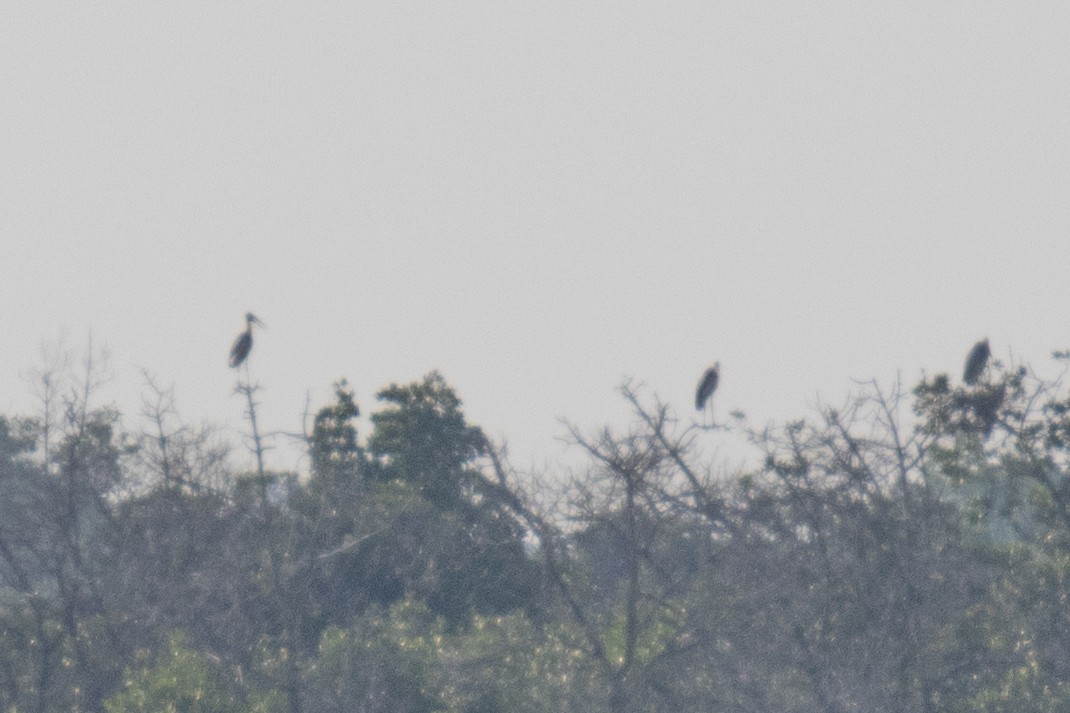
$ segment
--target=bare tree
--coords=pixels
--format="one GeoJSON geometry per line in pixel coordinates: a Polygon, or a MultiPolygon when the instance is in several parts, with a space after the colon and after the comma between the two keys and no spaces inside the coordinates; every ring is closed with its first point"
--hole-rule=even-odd
{"type": "Polygon", "coordinates": [[[724,517],[723,503],[710,475],[692,464],[695,427],[678,436],[670,425],[669,410],[660,403],[652,413],[639,408],[639,393],[628,383],[621,391],[641,414],[633,428],[619,435],[606,428],[590,436],[568,424],[569,439],[589,457],[590,468],[571,474],[557,496],[536,508],[518,485],[521,481],[498,453],[491,451],[498,496],[528,523],[537,541],[545,571],[567,617],[575,623],[580,645],[596,668],[604,696],[600,706],[615,713],[656,708],[707,710],[711,693],[702,679],[686,687],[665,686],[667,670],[690,667],[708,636],[704,623],[690,616],[688,602],[705,583],[704,573],[708,573],[711,532],[725,532],[733,526],[724,517]]]}
{"type": "Polygon", "coordinates": [[[211,425],[192,426],[182,420],[176,406],[173,386],[162,388],[151,374],[142,369],[145,387],[142,399],[142,416],[146,424],[138,439],[137,455],[148,476],[144,482],[132,485],[140,488],[140,492],[154,485],[153,480],[158,479],[165,488],[179,488],[196,492],[213,491],[226,494],[233,488],[233,475],[228,463],[230,448],[211,425]]]}

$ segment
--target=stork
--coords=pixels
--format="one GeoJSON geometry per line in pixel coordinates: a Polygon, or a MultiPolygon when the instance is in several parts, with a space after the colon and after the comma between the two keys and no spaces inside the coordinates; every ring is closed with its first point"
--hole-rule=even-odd
{"type": "Polygon", "coordinates": [[[716,389],[719,381],[719,362],[716,362],[713,366],[706,370],[701,379],[698,385],[695,404],[698,411],[702,411],[716,389]]]}
{"type": "Polygon", "coordinates": [[[236,368],[242,364],[248,356],[251,350],[253,341],[252,336],[252,326],[254,323],[262,327],[266,326],[251,312],[246,314],[246,318],[247,326],[245,331],[238,336],[233,345],[230,354],[229,364],[231,368],[236,368]]]}
{"type": "Polygon", "coordinates": [[[969,354],[966,361],[963,378],[964,382],[968,385],[975,385],[984,371],[991,353],[988,340],[989,339],[985,338],[974,345],[969,354]]]}

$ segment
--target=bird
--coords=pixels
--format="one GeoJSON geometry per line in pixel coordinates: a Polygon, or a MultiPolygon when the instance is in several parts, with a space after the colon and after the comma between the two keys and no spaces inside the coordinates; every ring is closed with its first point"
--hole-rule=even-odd
{"type": "Polygon", "coordinates": [[[706,370],[701,379],[698,385],[695,404],[698,411],[702,411],[716,389],[719,381],[719,362],[716,362],[713,366],[706,370]]]}
{"type": "Polygon", "coordinates": [[[968,385],[972,385],[976,384],[984,370],[991,354],[988,339],[984,339],[976,343],[970,351],[966,361],[963,378],[963,381],[968,385]]]}
{"type": "Polygon", "coordinates": [[[266,326],[251,312],[246,314],[246,318],[247,326],[245,331],[238,336],[233,345],[230,354],[229,364],[231,368],[236,368],[242,364],[248,356],[251,350],[253,341],[252,336],[252,326],[254,323],[262,327],[266,326]]]}

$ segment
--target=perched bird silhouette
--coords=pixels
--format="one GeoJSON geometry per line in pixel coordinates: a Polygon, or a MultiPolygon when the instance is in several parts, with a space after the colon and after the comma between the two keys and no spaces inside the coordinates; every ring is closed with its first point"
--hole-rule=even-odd
{"type": "Polygon", "coordinates": [[[967,358],[964,371],[963,380],[966,384],[971,385],[976,384],[984,370],[991,354],[988,339],[986,338],[974,344],[967,358]]]}
{"type": "Polygon", "coordinates": [[[230,354],[229,364],[231,368],[236,368],[242,364],[248,356],[251,350],[253,342],[252,333],[252,326],[254,323],[262,327],[266,326],[256,317],[251,312],[246,314],[246,318],[247,326],[245,331],[237,337],[233,345],[230,354]]]}
{"type": "Polygon", "coordinates": [[[716,362],[713,366],[706,370],[701,379],[698,385],[695,402],[696,410],[702,411],[716,389],[719,381],[719,362],[716,362]]]}

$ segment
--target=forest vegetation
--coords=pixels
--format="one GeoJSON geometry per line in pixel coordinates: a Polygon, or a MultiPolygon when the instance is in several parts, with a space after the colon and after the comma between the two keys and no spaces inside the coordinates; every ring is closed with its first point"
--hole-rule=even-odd
{"type": "MultiPolygon", "coordinates": [[[[1042,378],[1027,366],[993,363],[975,385],[938,373],[911,385],[865,383],[840,407],[821,406],[789,423],[753,426],[740,414],[712,428],[630,381],[619,388],[634,417],[624,430],[566,428],[585,465],[562,472],[519,473],[502,447],[466,420],[458,394],[439,373],[379,391],[366,433],[358,433],[359,403],[344,380],[329,403],[310,410],[300,441],[308,456],[306,473],[277,472],[261,457],[255,470],[235,469],[231,444],[209,426],[194,425],[175,411],[172,393],[146,376],[144,413],[133,420],[96,401],[100,365],[89,351],[75,375],[50,368],[34,372],[39,413],[0,416],[0,710],[5,713],[92,712],[294,713],[697,712],[874,713],[1034,713],[1070,709],[1070,398],[1060,378],[1042,378]],[[712,430],[752,447],[755,464],[730,472],[703,454],[712,430]]],[[[242,391],[255,415],[255,385],[242,391]]]]}

